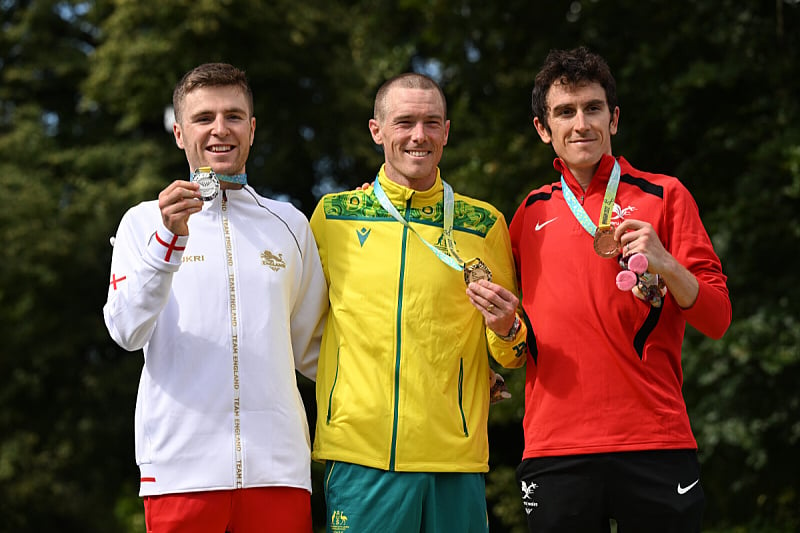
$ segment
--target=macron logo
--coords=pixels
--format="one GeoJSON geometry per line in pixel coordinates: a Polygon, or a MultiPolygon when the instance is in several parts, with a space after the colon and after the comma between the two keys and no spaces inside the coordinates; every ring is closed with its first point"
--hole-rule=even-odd
{"type": "Polygon", "coordinates": [[[537,220],[537,224],[535,226],[535,231],[539,231],[540,230],[548,224],[549,224],[557,219],[559,217],[555,217],[551,219],[544,222],[545,223],[539,223],[537,220]]]}
{"type": "Polygon", "coordinates": [[[365,242],[371,231],[371,229],[368,229],[364,227],[360,228],[362,229],[356,230],[357,234],[361,247],[363,247],[365,242]]]}
{"type": "Polygon", "coordinates": [[[677,489],[677,493],[680,495],[686,494],[689,491],[696,485],[699,483],[699,479],[698,479],[686,487],[682,487],[680,483],[678,484],[677,489]]]}

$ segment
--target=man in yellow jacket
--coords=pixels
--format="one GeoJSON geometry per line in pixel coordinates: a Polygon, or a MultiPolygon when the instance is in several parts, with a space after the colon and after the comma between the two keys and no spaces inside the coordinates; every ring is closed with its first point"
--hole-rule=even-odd
{"type": "Polygon", "coordinates": [[[386,159],[372,185],[364,189],[327,195],[320,200],[311,220],[329,290],[330,308],[320,355],[316,390],[318,409],[313,459],[326,462],[325,491],[329,532],[487,532],[484,474],[488,469],[489,356],[508,368],[524,364],[526,329],[517,314],[516,280],[507,224],[502,214],[490,204],[454,193],[440,176],[438,166],[449,132],[445,98],[438,84],[421,74],[404,74],[387,81],[376,94],[374,117],[368,124],[374,142],[382,146],[386,159]]]}

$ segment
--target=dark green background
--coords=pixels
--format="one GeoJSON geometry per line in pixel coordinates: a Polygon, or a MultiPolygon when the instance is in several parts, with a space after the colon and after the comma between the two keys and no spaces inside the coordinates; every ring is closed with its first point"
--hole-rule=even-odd
{"type": "MultiPolygon", "coordinates": [[[[533,77],[549,49],[587,45],[606,57],[618,81],[621,115],[613,149],[639,168],[678,176],[693,193],[728,276],[735,319],[723,341],[708,341],[689,327],[684,352],[685,396],[700,447],[709,532],[790,532],[800,528],[799,466],[800,289],[795,262],[800,238],[799,0],[607,1],[344,0],[1,1],[0,53],[0,505],[0,532],[144,532],[133,453],[133,410],[142,354],[122,352],[109,338],[102,321],[111,253],[109,240],[127,206],[154,197],[172,179],[185,177],[187,163],[162,122],[173,86],[182,73],[201,62],[223,60],[246,69],[256,94],[257,138],[248,166],[249,181],[264,194],[291,199],[308,215],[323,191],[354,187],[372,178],[382,159],[367,130],[375,90],[386,77],[413,69],[437,74],[448,97],[451,132],[441,169],[458,191],[493,202],[509,219],[528,190],[555,179],[551,148],[541,143],[532,125],[529,103],[533,77]]],[[[491,410],[491,471],[486,481],[492,531],[523,532],[524,517],[513,472],[522,450],[523,371],[504,372],[515,397],[491,410]]],[[[325,523],[320,489],[313,500],[317,525],[325,523]]],[[[313,387],[303,381],[303,392],[313,418],[313,387]]]]}

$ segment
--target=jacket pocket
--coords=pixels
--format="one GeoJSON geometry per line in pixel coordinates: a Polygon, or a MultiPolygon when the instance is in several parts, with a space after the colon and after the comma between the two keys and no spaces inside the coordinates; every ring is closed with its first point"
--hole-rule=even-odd
{"type": "Polygon", "coordinates": [[[334,394],[336,387],[338,379],[339,369],[339,350],[337,350],[336,366],[335,369],[333,382],[330,389],[329,394],[327,411],[326,416],[326,425],[330,423],[331,416],[332,412],[332,405],[334,394]]]}
{"type": "Polygon", "coordinates": [[[658,307],[651,306],[647,316],[643,324],[636,333],[633,342],[633,346],[639,358],[642,359],[645,345],[650,335],[657,326],[664,303],[658,307]]]}
{"type": "Polygon", "coordinates": [[[462,427],[465,438],[469,436],[469,432],[463,405],[463,391],[464,369],[463,358],[459,358],[459,363],[458,393],[458,402],[459,410],[462,422],[462,427]]]}

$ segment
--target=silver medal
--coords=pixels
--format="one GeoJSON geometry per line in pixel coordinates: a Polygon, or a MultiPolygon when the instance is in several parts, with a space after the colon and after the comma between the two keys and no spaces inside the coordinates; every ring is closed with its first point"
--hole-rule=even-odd
{"type": "Polygon", "coordinates": [[[198,183],[200,187],[199,191],[201,195],[202,200],[207,201],[211,201],[218,195],[220,188],[219,180],[211,167],[200,167],[193,172],[191,179],[192,182],[198,183]]]}

